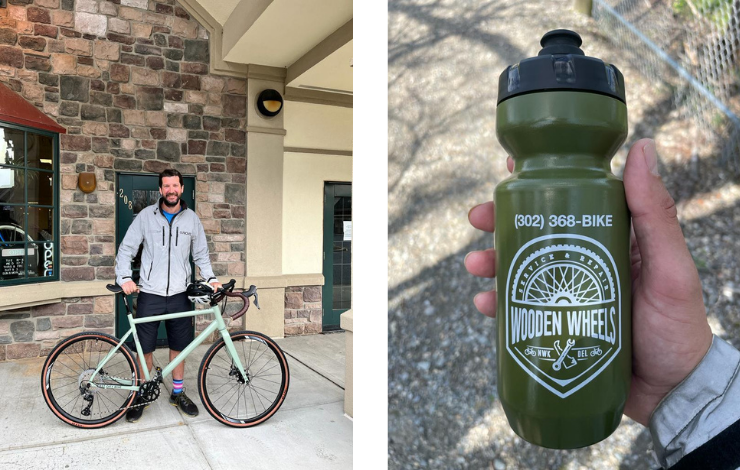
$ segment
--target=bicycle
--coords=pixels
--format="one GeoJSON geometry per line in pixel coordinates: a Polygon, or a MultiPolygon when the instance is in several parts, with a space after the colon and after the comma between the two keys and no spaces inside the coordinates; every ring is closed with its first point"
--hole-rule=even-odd
{"type": "Polygon", "coordinates": [[[135,319],[129,307],[127,298],[120,286],[107,284],[108,291],[122,294],[127,311],[130,329],[120,340],[114,336],[100,332],[82,332],[61,340],[50,353],[42,369],[41,382],[44,400],[54,414],[65,423],[82,428],[94,429],[109,425],[121,418],[132,405],[139,391],[142,401],[138,406],[145,406],[158,398],[164,378],[215,330],[222,336],[206,352],[199,367],[198,380],[198,392],[205,408],[216,420],[226,425],[241,428],[254,426],[264,422],[276,413],[284,401],[289,387],[289,369],[285,355],[274,341],[262,333],[250,331],[239,331],[229,334],[218,303],[223,299],[225,305],[227,297],[239,297],[245,304],[231,319],[239,319],[249,308],[249,297],[254,296],[254,302],[259,310],[256,288],[253,284],[247,292],[233,293],[234,279],[210,295],[210,308],[135,319]],[[214,320],[163,370],[157,366],[150,375],[136,331],[136,324],[206,314],[213,314],[214,320]],[[141,367],[144,371],[143,378],[132,351],[125,343],[132,334],[141,367]]]}

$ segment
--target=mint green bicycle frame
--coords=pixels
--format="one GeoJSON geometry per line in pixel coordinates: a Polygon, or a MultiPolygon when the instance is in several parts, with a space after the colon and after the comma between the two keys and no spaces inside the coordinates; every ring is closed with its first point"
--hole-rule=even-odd
{"type": "Polygon", "coordinates": [[[134,320],[132,313],[127,315],[131,327],[128,331],[120,340],[117,346],[109,352],[99,364],[89,380],[90,386],[100,388],[113,388],[137,391],[141,388],[130,380],[109,377],[119,384],[97,384],[93,381],[99,372],[107,362],[125,342],[128,337],[133,334],[135,344],[138,357],[144,371],[145,381],[150,381],[150,372],[147,367],[143,352],[136,331],[136,325],[142,323],[195,316],[213,313],[215,320],[204,330],[171,362],[162,370],[162,377],[169,375],[184,359],[212,333],[218,329],[224,341],[229,354],[247,384],[250,381],[235,349],[224,321],[219,307],[216,305],[208,309],[152,316],[134,320]]]}

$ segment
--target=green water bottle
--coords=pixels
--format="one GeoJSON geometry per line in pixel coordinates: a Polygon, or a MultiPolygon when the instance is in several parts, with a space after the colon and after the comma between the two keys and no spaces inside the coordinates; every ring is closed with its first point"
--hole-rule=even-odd
{"type": "Polygon", "coordinates": [[[495,188],[495,247],[497,251],[497,339],[498,395],[512,429],[527,441],[547,448],[568,449],[591,445],[608,437],[619,424],[631,385],[631,331],[630,218],[622,181],[610,172],[610,160],[627,136],[627,115],[623,78],[617,67],[583,54],[580,35],[568,30],[555,30],[543,35],[540,54],[508,67],[500,76],[496,128],[500,143],[514,161],[514,173],[495,188]]]}

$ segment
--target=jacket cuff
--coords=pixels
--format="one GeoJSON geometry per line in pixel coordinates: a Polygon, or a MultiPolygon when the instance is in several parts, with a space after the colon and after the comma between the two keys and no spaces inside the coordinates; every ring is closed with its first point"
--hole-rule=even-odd
{"type": "Polygon", "coordinates": [[[131,276],[118,276],[117,275],[116,280],[117,285],[122,286],[122,284],[128,281],[132,280],[131,276]]]}
{"type": "Polygon", "coordinates": [[[740,352],[714,334],[712,344],[705,356],[695,369],[659,403],[648,421],[657,460],[664,468],[668,468],[678,462],[681,458],[716,436],[740,418],[740,380],[738,380],[738,370],[740,366],[740,352]]]}

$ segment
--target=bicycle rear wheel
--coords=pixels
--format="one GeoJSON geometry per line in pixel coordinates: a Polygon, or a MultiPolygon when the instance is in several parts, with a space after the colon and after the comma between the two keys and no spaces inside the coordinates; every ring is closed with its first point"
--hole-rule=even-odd
{"type": "Polygon", "coordinates": [[[217,420],[226,425],[236,427],[250,427],[260,424],[274,415],[283,403],[289,387],[289,368],[284,354],[277,344],[267,336],[260,333],[248,331],[240,331],[230,334],[235,349],[246,372],[248,380],[244,380],[233,362],[223,339],[219,339],[206,353],[200,367],[198,381],[200,397],[207,411],[217,420]]]}
{"type": "MultiPolygon", "coordinates": [[[[51,351],[42,369],[41,384],[45,402],[57,417],[68,424],[84,428],[98,428],[106,426],[121,418],[135,399],[136,392],[117,388],[92,388],[88,387],[90,377],[107,354],[118,345],[119,339],[107,334],[96,332],[85,332],[76,334],[64,339],[51,351]]],[[[130,349],[123,344],[114,354],[95,377],[94,381],[95,385],[138,384],[140,376],[139,368],[130,349]]]]}

